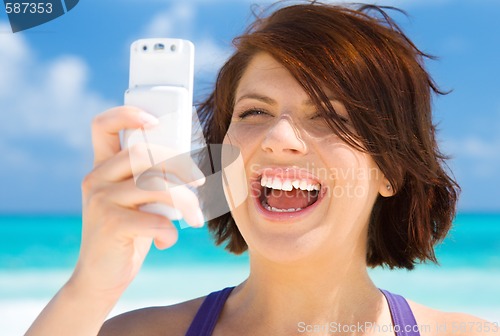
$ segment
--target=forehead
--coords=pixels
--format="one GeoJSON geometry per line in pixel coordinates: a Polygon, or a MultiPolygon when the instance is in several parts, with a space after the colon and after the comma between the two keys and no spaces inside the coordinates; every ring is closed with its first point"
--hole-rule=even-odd
{"type": "MultiPolygon", "coordinates": [[[[306,91],[283,65],[277,61],[269,54],[264,52],[260,52],[253,57],[245,70],[236,90],[235,97],[235,102],[248,99],[256,99],[267,103],[274,106],[277,103],[275,99],[279,100],[282,99],[288,103],[299,103],[303,105],[312,106],[314,105],[306,91]]],[[[332,91],[324,86],[322,88],[327,97],[330,102],[338,112],[344,112],[345,108],[335,97],[332,91]]]]}
{"type": "Polygon", "coordinates": [[[282,89],[293,90],[297,94],[299,94],[301,90],[303,95],[305,93],[299,84],[286,68],[267,53],[262,52],[255,54],[245,70],[236,90],[236,97],[244,95],[259,89],[263,91],[262,93],[271,93],[275,90],[282,89]]]}

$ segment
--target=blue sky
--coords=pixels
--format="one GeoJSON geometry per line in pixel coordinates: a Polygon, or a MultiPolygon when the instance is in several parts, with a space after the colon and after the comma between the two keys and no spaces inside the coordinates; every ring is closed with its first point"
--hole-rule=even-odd
{"type": "MultiPolygon", "coordinates": [[[[0,13],[0,115],[0,213],[76,213],[80,211],[80,181],[91,168],[92,156],[90,137],[90,122],[93,116],[110,107],[121,104],[128,81],[128,49],[131,42],[139,38],[163,36],[191,39],[196,45],[195,99],[199,100],[210,87],[217,69],[231,52],[231,39],[242,31],[251,20],[251,4],[269,4],[265,1],[193,0],[175,1],[161,0],[82,0],[74,9],[58,19],[24,32],[12,34],[3,7],[0,13]]],[[[439,138],[444,152],[454,157],[450,165],[463,190],[459,205],[460,211],[500,211],[500,76],[500,21],[498,17],[500,1],[490,0],[387,0],[374,3],[395,5],[406,10],[410,17],[395,15],[396,19],[420,48],[439,57],[439,61],[430,61],[427,66],[440,86],[453,92],[434,101],[435,119],[439,124],[439,138]]]]}

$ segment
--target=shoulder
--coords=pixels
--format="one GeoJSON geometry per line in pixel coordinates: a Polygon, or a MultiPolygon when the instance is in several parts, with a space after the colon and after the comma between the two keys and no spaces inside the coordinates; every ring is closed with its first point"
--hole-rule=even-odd
{"type": "Polygon", "coordinates": [[[472,336],[476,335],[481,336],[500,336],[500,328],[498,322],[490,322],[469,314],[439,311],[422,305],[409,300],[407,300],[412,310],[420,330],[421,336],[472,336]]]}
{"type": "Polygon", "coordinates": [[[195,299],[169,306],[159,307],[152,307],[135,310],[113,317],[105,322],[98,335],[101,336],[113,336],[142,335],[146,336],[163,335],[184,335],[189,327],[194,317],[205,297],[201,297],[195,299]]]}

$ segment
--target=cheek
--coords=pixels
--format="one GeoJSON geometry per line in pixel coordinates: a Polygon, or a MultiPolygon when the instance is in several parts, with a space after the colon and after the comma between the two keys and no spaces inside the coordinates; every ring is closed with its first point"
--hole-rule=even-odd
{"type": "Polygon", "coordinates": [[[262,140],[265,130],[261,127],[257,127],[253,125],[235,125],[231,124],[228,130],[224,139],[224,144],[229,144],[233,146],[238,147],[242,154],[245,159],[249,153],[253,152],[258,145],[262,140]]]}
{"type": "MultiPolygon", "coordinates": [[[[223,142],[226,147],[231,148],[234,153],[237,150],[239,154],[238,163],[229,169],[225,169],[225,173],[223,180],[224,193],[229,205],[233,217],[238,227],[245,227],[249,224],[246,202],[250,200],[251,186],[249,183],[250,176],[252,175],[254,167],[248,164],[252,155],[259,146],[259,133],[254,126],[250,127],[242,125],[230,125],[223,142]]],[[[222,157],[223,164],[227,162],[225,154],[223,150],[222,157]]]]}
{"type": "Polygon", "coordinates": [[[329,191],[335,198],[358,199],[365,199],[374,193],[377,189],[377,181],[380,171],[373,162],[369,155],[362,153],[343,143],[337,143],[322,147],[323,153],[328,153],[325,160],[327,168],[320,176],[334,186],[329,191]]]}
{"type": "Polygon", "coordinates": [[[222,182],[224,194],[231,212],[233,213],[233,217],[241,217],[237,214],[241,212],[242,206],[248,199],[250,191],[248,181],[251,172],[246,168],[249,158],[254,149],[256,144],[258,143],[250,127],[245,127],[230,125],[223,142],[223,149],[221,153],[223,170],[222,178],[222,182]]]}
{"type": "Polygon", "coordinates": [[[245,202],[249,195],[247,175],[245,169],[245,159],[240,146],[229,136],[227,134],[223,141],[220,153],[221,163],[221,174],[218,175],[219,183],[222,182],[223,192],[229,208],[230,212],[245,202]]]}

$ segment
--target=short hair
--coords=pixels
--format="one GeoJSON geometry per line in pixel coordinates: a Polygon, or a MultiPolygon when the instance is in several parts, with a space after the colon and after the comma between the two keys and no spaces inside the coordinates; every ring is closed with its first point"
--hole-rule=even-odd
{"type": "MultiPolygon", "coordinates": [[[[207,143],[221,145],[229,126],[235,102],[235,91],[242,76],[253,56],[260,52],[266,52],[285,67],[302,87],[336,134],[348,144],[370,155],[389,181],[395,193],[392,197],[378,196],[372,210],[368,230],[367,265],[373,267],[381,265],[396,268],[413,269],[417,262],[431,261],[437,263],[434,248],[448,233],[455,215],[457,200],[460,188],[448,172],[445,155],[440,152],[436,139],[436,128],[432,121],[431,104],[432,93],[443,94],[425,69],[424,58],[433,58],[419,50],[387,13],[387,9],[401,11],[395,8],[370,5],[343,6],[313,2],[283,7],[265,17],[259,18],[240,36],[232,40],[236,50],[219,71],[213,91],[198,109],[207,143]],[[355,131],[342,124],[324,89],[331,91],[346,108],[355,131]]],[[[227,213],[208,222],[208,227],[214,236],[217,245],[227,242],[226,249],[237,255],[247,250],[247,245],[240,233],[231,214],[227,213]]]]}

